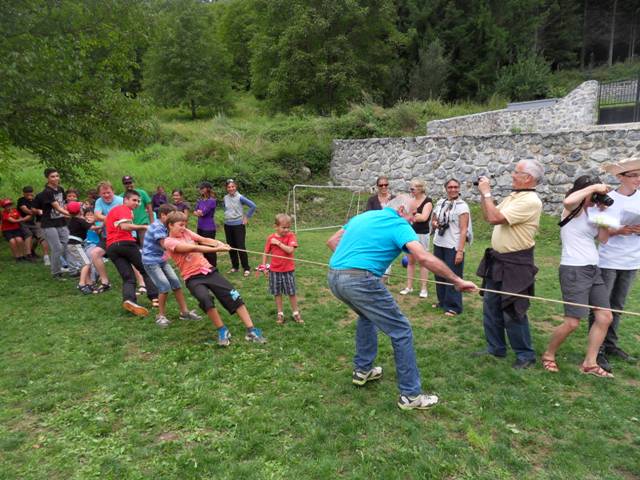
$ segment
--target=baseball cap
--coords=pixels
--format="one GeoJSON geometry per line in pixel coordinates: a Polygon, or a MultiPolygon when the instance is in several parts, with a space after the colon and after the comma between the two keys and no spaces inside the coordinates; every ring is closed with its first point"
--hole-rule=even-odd
{"type": "Polygon", "coordinates": [[[134,183],[133,177],[128,175],[122,177],[122,183],[125,184],[130,183],[134,183]]]}
{"type": "Polygon", "coordinates": [[[82,205],[82,203],[77,201],[73,201],[68,203],[66,207],[67,211],[71,214],[76,214],[80,213],[82,205]]]}
{"type": "Polygon", "coordinates": [[[13,204],[13,202],[12,200],[8,198],[3,198],[5,199],[0,200],[0,205],[1,207],[5,207],[9,205],[13,204]]]}

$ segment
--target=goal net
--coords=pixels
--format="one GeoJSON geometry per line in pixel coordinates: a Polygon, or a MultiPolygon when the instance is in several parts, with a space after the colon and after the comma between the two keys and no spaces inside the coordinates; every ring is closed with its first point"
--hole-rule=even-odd
{"type": "Polygon", "coordinates": [[[288,196],[287,203],[287,213],[292,215],[294,232],[330,229],[336,229],[342,226],[352,217],[363,211],[369,194],[358,189],[361,187],[349,186],[311,185],[294,185],[288,196]]]}

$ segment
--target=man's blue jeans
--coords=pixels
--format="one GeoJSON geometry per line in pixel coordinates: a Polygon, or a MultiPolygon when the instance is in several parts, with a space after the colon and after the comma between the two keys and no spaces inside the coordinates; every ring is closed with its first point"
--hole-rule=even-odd
{"type": "MultiPolygon", "coordinates": [[[[507,313],[503,311],[501,305],[502,295],[494,293],[484,292],[483,317],[484,331],[488,346],[487,351],[494,356],[502,357],[506,356],[505,330],[511,346],[515,353],[518,360],[526,361],[535,359],[535,351],[533,350],[528,320],[526,314],[523,321],[519,322],[511,318],[507,313]]],[[[502,282],[497,282],[490,279],[486,279],[486,288],[493,290],[502,290],[502,282]]]]}
{"type": "Polygon", "coordinates": [[[356,352],[354,358],[354,369],[365,372],[371,369],[377,354],[377,329],[383,331],[391,340],[394,353],[398,386],[401,394],[414,396],[422,393],[420,378],[416,361],[412,331],[409,321],[401,312],[395,300],[383,284],[382,280],[366,270],[332,270],[328,274],[329,286],[333,294],[341,301],[358,314],[356,329],[356,352]]]}

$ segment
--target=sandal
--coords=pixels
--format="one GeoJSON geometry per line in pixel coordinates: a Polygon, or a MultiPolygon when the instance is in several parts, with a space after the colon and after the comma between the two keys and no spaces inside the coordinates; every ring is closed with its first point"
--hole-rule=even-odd
{"type": "Polygon", "coordinates": [[[143,285],[139,287],[138,286],[137,293],[139,295],[143,295],[147,293],[147,290],[145,286],[143,285]]]}
{"type": "Polygon", "coordinates": [[[246,270],[243,272],[243,276],[246,277],[250,277],[248,276],[252,273],[251,272],[250,270],[246,270]]]}
{"type": "Polygon", "coordinates": [[[579,368],[583,374],[587,374],[602,378],[614,378],[614,375],[608,372],[603,369],[597,364],[592,366],[585,366],[584,364],[579,368]]]}
{"type": "Polygon", "coordinates": [[[276,323],[279,325],[283,325],[285,322],[284,313],[282,312],[278,312],[277,315],[277,319],[276,323]]]}
{"type": "Polygon", "coordinates": [[[549,372],[555,373],[559,372],[559,369],[557,364],[555,360],[553,359],[546,359],[542,358],[542,364],[544,369],[549,372]]]}
{"type": "Polygon", "coordinates": [[[227,271],[227,274],[237,273],[238,271],[238,269],[232,268],[231,269],[227,271]]]}
{"type": "Polygon", "coordinates": [[[292,314],[294,321],[299,324],[304,324],[304,322],[301,317],[299,311],[294,311],[292,314]]]}
{"type": "Polygon", "coordinates": [[[159,302],[158,298],[154,298],[151,300],[152,306],[152,307],[157,308],[159,307],[159,302]]]}

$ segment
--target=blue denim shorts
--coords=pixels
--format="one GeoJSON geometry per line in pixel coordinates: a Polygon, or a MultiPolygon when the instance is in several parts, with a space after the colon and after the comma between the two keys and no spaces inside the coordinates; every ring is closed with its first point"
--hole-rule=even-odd
{"type": "Polygon", "coordinates": [[[157,288],[159,293],[167,293],[173,290],[180,289],[181,285],[180,281],[172,267],[167,262],[163,262],[159,264],[143,264],[146,271],[152,281],[157,288]]]}

